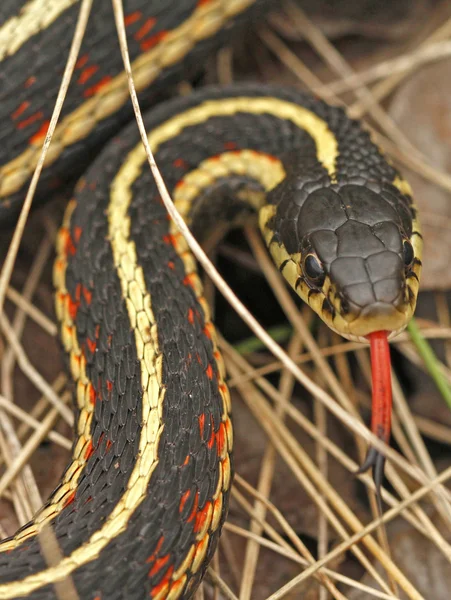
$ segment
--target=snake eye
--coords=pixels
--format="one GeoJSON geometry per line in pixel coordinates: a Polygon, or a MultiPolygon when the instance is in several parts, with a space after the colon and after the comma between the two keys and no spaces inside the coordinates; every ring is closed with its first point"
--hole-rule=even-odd
{"type": "Polygon", "coordinates": [[[310,253],[306,257],[304,263],[304,273],[308,281],[317,287],[322,287],[325,279],[325,273],[324,269],[322,265],[318,259],[315,254],[310,253]]]}
{"type": "Polygon", "coordinates": [[[412,244],[407,240],[406,239],[403,243],[403,255],[404,263],[406,267],[410,267],[413,262],[414,258],[414,252],[412,244]]]}

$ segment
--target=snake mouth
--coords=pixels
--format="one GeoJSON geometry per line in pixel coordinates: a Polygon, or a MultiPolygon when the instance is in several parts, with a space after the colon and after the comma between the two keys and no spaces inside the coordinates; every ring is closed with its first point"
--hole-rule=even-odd
{"type": "Polygon", "coordinates": [[[347,339],[353,341],[357,341],[368,344],[368,336],[375,332],[383,330],[387,332],[387,336],[389,340],[394,338],[405,329],[412,315],[413,311],[410,304],[403,303],[398,306],[391,303],[375,302],[365,307],[357,314],[349,313],[345,315],[337,313],[331,328],[347,339]]]}

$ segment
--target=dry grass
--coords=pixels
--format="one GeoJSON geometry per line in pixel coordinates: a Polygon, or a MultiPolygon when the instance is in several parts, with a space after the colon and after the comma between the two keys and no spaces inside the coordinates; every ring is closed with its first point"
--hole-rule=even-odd
{"type": "MultiPolygon", "coordinates": [[[[232,390],[237,390],[267,442],[256,467],[254,486],[241,475],[238,462],[229,521],[220,542],[220,549],[196,598],[260,598],[255,591],[270,552],[273,568],[292,575],[275,587],[273,578],[263,598],[299,597],[299,590],[308,590],[309,598],[347,598],[353,588],[368,598],[424,598],[393,558],[384,525],[401,518],[433,544],[435,551],[451,563],[451,495],[447,484],[451,474],[449,465],[439,471],[422,436],[451,445],[451,427],[413,413],[395,376],[393,434],[400,451],[385,448],[389,461],[386,478],[391,487],[381,490],[386,510],[379,518],[374,497],[374,483],[368,474],[359,475],[371,510],[359,514],[331,483],[337,464],[352,478],[370,440],[382,447],[363,424],[362,411],[368,406],[369,354],[357,344],[344,343],[323,328],[315,339],[309,326],[310,314],[299,311],[253,229],[245,230],[255,263],[271,286],[294,331],[284,350],[276,344],[228,287],[181,221],[180,227],[211,280],[269,351],[246,358],[221,339],[232,390]],[[315,510],[315,550],[273,501],[274,479],[281,464],[315,510]],[[311,419],[300,404],[291,401],[295,390],[306,389],[314,399],[311,419]],[[342,423],[350,440],[347,446],[330,434],[330,424],[342,423]],[[373,575],[377,589],[362,583],[362,573],[373,575]],[[264,375],[280,373],[277,386],[264,375]],[[300,440],[311,440],[313,450],[310,454],[300,440]],[[357,565],[354,576],[347,555],[357,565]],[[351,360],[358,365],[358,374],[350,365],[351,360]]],[[[39,172],[38,168],[0,277],[0,309],[7,298],[12,320],[2,311],[0,321],[4,344],[0,346],[1,367],[0,426],[0,497],[13,506],[18,524],[26,523],[43,502],[29,461],[44,438],[67,450],[71,441],[57,427],[62,418],[68,425],[74,422],[63,375],[50,384],[30,359],[21,340],[26,326],[32,322],[51,345],[57,328],[33,300],[39,286],[50,286],[42,277],[53,243],[55,226],[44,226],[41,244],[20,291],[9,284],[39,172]],[[25,377],[43,395],[30,413],[14,404],[18,377],[25,377]]],[[[340,52],[292,2],[284,4],[284,15],[301,31],[323,65],[329,84],[324,84],[267,23],[257,30],[261,46],[255,50],[327,101],[348,105],[352,116],[367,117],[376,138],[393,159],[419,173],[432,184],[451,191],[451,177],[430,164],[391,119],[380,102],[412,72],[427,61],[440,60],[450,55],[451,20],[448,7],[441,4],[433,20],[442,24],[416,40],[411,51],[401,50],[399,54],[356,73],[340,52]]],[[[442,295],[437,295],[437,321],[418,322],[427,338],[447,340],[451,337],[449,310],[442,295]]],[[[90,1],[84,0],[68,66],[52,125],[56,123],[89,12],[90,1]]],[[[216,78],[224,83],[234,79],[234,59],[231,48],[218,53],[216,78]]],[[[419,369],[424,366],[406,333],[394,341],[401,353],[419,369]]],[[[442,371],[451,383],[451,344],[447,342],[442,371]]],[[[160,180],[163,196],[176,223],[180,221],[160,180]]],[[[69,587],[57,590],[60,598],[77,598],[76,592],[69,587]]],[[[120,24],[121,1],[114,2],[120,24]]],[[[51,535],[42,544],[52,549],[51,535]]],[[[41,161],[51,137],[50,129],[41,161]]],[[[149,163],[156,168],[149,150],[149,163]]]]}

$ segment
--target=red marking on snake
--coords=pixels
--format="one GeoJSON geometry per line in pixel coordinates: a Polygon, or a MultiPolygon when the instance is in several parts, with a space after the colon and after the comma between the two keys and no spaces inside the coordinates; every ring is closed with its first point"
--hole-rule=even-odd
{"type": "Polygon", "coordinates": [[[219,429],[216,435],[217,450],[218,456],[221,456],[225,445],[226,433],[225,425],[222,421],[219,428],[219,429]]]}
{"type": "Polygon", "coordinates": [[[32,144],[37,144],[41,142],[45,137],[47,133],[50,124],[50,120],[45,120],[41,125],[37,132],[32,136],[29,139],[29,143],[32,144]]]}
{"type": "Polygon", "coordinates": [[[42,111],[39,111],[31,115],[26,119],[18,123],[16,127],[20,130],[25,128],[37,121],[43,118],[43,116],[44,116],[42,111]]]}
{"type": "Polygon", "coordinates": [[[205,5],[209,4],[212,1],[210,0],[198,0],[197,6],[198,8],[205,5]]]}
{"type": "Polygon", "coordinates": [[[211,365],[212,364],[209,364],[206,370],[206,374],[209,380],[212,380],[213,378],[213,369],[211,365]]]}
{"type": "Polygon", "coordinates": [[[164,40],[168,33],[167,31],[162,31],[148,39],[143,41],[140,45],[141,51],[145,51],[149,50],[155,46],[160,42],[164,40]]]}
{"type": "Polygon", "coordinates": [[[229,150],[234,150],[237,148],[237,144],[234,142],[228,142],[224,143],[224,149],[229,150]]]}
{"type": "Polygon", "coordinates": [[[87,336],[86,343],[91,353],[94,354],[97,345],[95,340],[92,340],[88,337],[87,336]]]}
{"type": "Polygon", "coordinates": [[[111,440],[107,440],[106,445],[106,451],[109,451],[112,445],[112,441],[111,440]]]}
{"type": "Polygon", "coordinates": [[[135,40],[137,41],[141,41],[149,32],[154,26],[156,22],[156,18],[148,18],[140,28],[134,35],[135,40]]]}
{"type": "Polygon", "coordinates": [[[97,324],[95,330],[95,335],[96,339],[99,339],[100,333],[100,326],[101,325],[97,324]]]}
{"type": "Polygon", "coordinates": [[[179,509],[179,511],[181,514],[187,501],[188,500],[191,493],[189,489],[182,495],[180,502],[179,509]]]}
{"type": "Polygon", "coordinates": [[[75,321],[78,310],[80,303],[76,301],[73,300],[70,296],[71,295],[67,295],[67,304],[68,312],[73,322],[74,321],[75,321]]]}
{"type": "Polygon", "coordinates": [[[90,55],[86,54],[80,57],[79,57],[75,64],[75,69],[79,69],[83,68],[88,61],[89,60],[89,56],[90,55]]]}
{"type": "Polygon", "coordinates": [[[204,327],[203,332],[207,338],[212,339],[213,326],[212,323],[206,323],[204,327]]]}
{"type": "Polygon", "coordinates": [[[84,286],[82,286],[82,290],[83,296],[87,304],[90,305],[92,300],[92,292],[89,290],[84,286]]]}
{"type": "Polygon", "coordinates": [[[85,459],[87,462],[92,455],[94,451],[92,441],[89,441],[87,447],[85,451],[85,459]]]}
{"type": "Polygon", "coordinates": [[[129,14],[124,17],[124,22],[125,26],[128,26],[134,23],[139,20],[142,16],[142,15],[141,11],[136,11],[134,12],[129,14]]]}
{"type": "Polygon", "coordinates": [[[91,87],[86,89],[83,94],[85,98],[93,96],[98,92],[110,82],[112,78],[111,76],[107,75],[102,78],[99,82],[91,87]]]}
{"type": "Polygon", "coordinates": [[[164,588],[169,587],[169,580],[171,579],[174,568],[173,566],[170,566],[166,572],[163,578],[160,583],[151,590],[151,593],[152,597],[158,596],[164,589],[164,588]]]}
{"type": "Polygon", "coordinates": [[[75,491],[73,491],[68,497],[65,501],[63,507],[65,508],[72,503],[73,503],[75,496],[75,491]]]}
{"type": "Polygon", "coordinates": [[[174,160],[173,165],[174,167],[179,168],[188,168],[189,165],[188,164],[184,159],[180,158],[174,160]]]}
{"type": "Polygon", "coordinates": [[[189,308],[187,317],[190,324],[193,325],[194,323],[194,313],[192,309],[193,308],[189,308]]]}
{"type": "Polygon", "coordinates": [[[113,388],[113,383],[111,381],[107,380],[106,382],[106,386],[108,391],[111,392],[113,388]]]}
{"type": "Polygon", "coordinates": [[[31,86],[36,82],[36,78],[35,76],[31,76],[24,82],[24,86],[25,88],[29,88],[31,86]]]}
{"type": "Polygon", "coordinates": [[[95,404],[96,399],[97,395],[95,390],[92,384],[90,382],[88,385],[88,392],[89,400],[90,404],[94,406],[95,404]]]}
{"type": "Polygon", "coordinates": [[[175,190],[181,189],[181,188],[185,186],[185,182],[184,180],[180,180],[175,186],[175,190]]]}
{"type": "Polygon", "coordinates": [[[370,342],[372,373],[372,412],[371,431],[378,437],[388,443],[390,437],[391,423],[392,401],[391,371],[390,352],[388,341],[388,336],[386,331],[372,332],[368,337],[370,342]]]}
{"type": "Polygon", "coordinates": [[[198,418],[200,434],[201,439],[203,437],[205,421],[205,415],[203,412],[198,418]]]}
{"type": "Polygon", "coordinates": [[[163,237],[163,241],[168,245],[176,246],[176,239],[174,235],[170,234],[165,234],[163,237]]]}
{"type": "Polygon", "coordinates": [[[97,65],[92,65],[90,66],[85,68],[81,73],[77,82],[79,85],[83,85],[99,70],[99,66],[97,65]]]}
{"type": "Polygon", "coordinates": [[[154,561],[156,557],[156,556],[160,550],[162,545],[164,541],[164,536],[162,536],[159,540],[155,549],[151,556],[150,556],[146,559],[146,563],[149,563],[154,561]]]}
{"type": "Polygon", "coordinates": [[[187,274],[183,280],[183,284],[186,286],[188,286],[194,288],[194,284],[195,280],[196,279],[194,274],[187,274]]]}
{"type": "Polygon", "coordinates": [[[193,528],[195,533],[196,533],[202,529],[208,516],[209,510],[211,506],[211,502],[207,501],[204,507],[204,508],[199,511],[196,517],[196,520],[193,528]]]}
{"type": "Polygon", "coordinates": [[[199,492],[197,490],[195,497],[194,504],[191,512],[187,520],[187,522],[191,522],[195,517],[197,513],[198,509],[199,492]]]}
{"type": "Polygon", "coordinates": [[[169,261],[167,265],[169,269],[174,270],[175,268],[175,263],[173,261],[169,261]]]}
{"type": "Polygon", "coordinates": [[[188,454],[185,458],[184,462],[182,466],[184,466],[188,465],[190,459],[190,455],[188,454]]]}
{"type": "Polygon", "coordinates": [[[166,554],[166,555],[160,558],[156,559],[154,564],[152,568],[149,572],[149,577],[153,576],[165,566],[169,560],[169,554],[166,554]]]}
{"type": "Polygon", "coordinates": [[[15,120],[16,119],[27,110],[27,109],[30,105],[30,101],[23,101],[15,111],[11,114],[11,118],[15,120]]]}

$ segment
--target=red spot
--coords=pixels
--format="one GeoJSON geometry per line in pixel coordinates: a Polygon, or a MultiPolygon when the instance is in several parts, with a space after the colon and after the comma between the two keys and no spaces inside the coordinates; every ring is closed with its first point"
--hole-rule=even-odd
{"type": "Polygon", "coordinates": [[[213,156],[209,159],[212,161],[216,161],[216,162],[220,160],[220,155],[217,155],[213,156]]]}
{"type": "Polygon", "coordinates": [[[172,270],[176,269],[175,268],[175,265],[173,261],[169,261],[168,263],[168,267],[172,270]]]}
{"type": "Polygon", "coordinates": [[[221,357],[221,356],[220,352],[216,350],[214,353],[214,359],[215,357],[216,361],[219,361],[221,357]]]}
{"type": "Polygon", "coordinates": [[[196,353],[196,359],[199,365],[202,365],[202,362],[201,357],[199,353],[196,353]]]}
{"type": "Polygon", "coordinates": [[[107,380],[106,382],[106,386],[108,391],[111,392],[113,388],[113,383],[111,381],[107,380]]]}
{"type": "Polygon", "coordinates": [[[149,572],[149,577],[153,576],[165,566],[169,560],[169,554],[166,554],[166,555],[160,558],[156,559],[154,564],[152,568],[149,572]]]}
{"type": "Polygon", "coordinates": [[[93,65],[86,68],[82,71],[80,75],[77,83],[81,85],[83,85],[97,72],[99,68],[98,65],[93,65]]]}
{"type": "Polygon", "coordinates": [[[154,26],[156,22],[156,18],[148,18],[140,28],[134,35],[135,40],[138,41],[142,40],[149,32],[154,26]]]}
{"type": "Polygon", "coordinates": [[[25,81],[24,86],[26,88],[30,87],[31,86],[36,82],[36,78],[35,76],[31,76],[25,81]]]}
{"type": "Polygon", "coordinates": [[[91,405],[94,405],[96,400],[96,392],[92,384],[89,384],[89,400],[91,405]]]}
{"type": "Polygon", "coordinates": [[[96,325],[95,331],[95,335],[96,339],[99,339],[100,333],[100,325],[98,325],[100,324],[96,325]]]}
{"type": "Polygon", "coordinates": [[[140,45],[141,51],[145,51],[149,50],[155,46],[160,42],[167,36],[168,32],[166,31],[162,31],[148,39],[143,41],[140,45]]]}
{"type": "Polygon", "coordinates": [[[219,429],[216,435],[217,450],[218,456],[221,456],[224,448],[226,436],[226,429],[225,425],[222,421],[219,428],[219,429]]]}
{"type": "Polygon", "coordinates": [[[146,563],[149,563],[154,561],[156,556],[160,550],[162,545],[164,541],[164,536],[162,536],[159,540],[153,554],[146,559],[146,563]]]}
{"type": "Polygon", "coordinates": [[[205,5],[209,4],[212,1],[210,0],[198,0],[197,6],[198,8],[205,5]]]}
{"type": "Polygon", "coordinates": [[[190,495],[190,490],[187,490],[182,496],[179,507],[179,512],[181,513],[190,495]]]}
{"type": "Polygon", "coordinates": [[[29,143],[32,144],[36,144],[42,141],[46,135],[51,121],[45,120],[42,124],[39,129],[34,135],[29,138],[29,143]]]}
{"type": "Polygon", "coordinates": [[[160,583],[151,590],[151,593],[152,597],[158,596],[158,595],[168,584],[173,572],[173,566],[172,566],[168,568],[168,569],[160,583]]]}
{"type": "Polygon", "coordinates": [[[106,447],[107,452],[109,449],[110,451],[111,445],[112,447],[112,442],[111,440],[107,440],[106,447]]]}
{"type": "Polygon", "coordinates": [[[198,418],[200,434],[201,439],[203,437],[205,420],[205,415],[203,412],[198,418]]]}
{"type": "Polygon", "coordinates": [[[31,115],[26,119],[22,121],[17,124],[17,129],[21,130],[22,129],[37,121],[38,120],[42,119],[44,115],[42,111],[39,111],[31,115]]]}
{"type": "Polygon", "coordinates": [[[235,150],[237,148],[237,144],[234,142],[228,142],[224,143],[224,148],[227,150],[235,150]]]}
{"type": "Polygon", "coordinates": [[[187,163],[184,159],[180,158],[178,158],[173,162],[173,166],[177,168],[188,168],[188,164],[187,163]]]}
{"type": "Polygon", "coordinates": [[[188,320],[191,325],[195,324],[194,323],[194,313],[192,309],[190,308],[189,307],[188,314],[188,320]]]}
{"type": "Polygon", "coordinates": [[[87,345],[89,349],[92,354],[95,352],[96,348],[96,343],[95,339],[94,341],[92,340],[88,337],[86,340],[87,345]]]}
{"type": "Polygon", "coordinates": [[[207,502],[202,510],[199,511],[196,517],[196,520],[194,526],[194,532],[197,532],[196,533],[202,529],[208,516],[209,509],[211,505],[211,502],[207,502]]]}
{"type": "Polygon", "coordinates": [[[72,321],[75,321],[77,313],[79,306],[79,302],[75,301],[69,296],[67,297],[68,311],[72,321]]]}
{"type": "Polygon", "coordinates": [[[25,112],[28,107],[29,107],[30,103],[29,101],[23,101],[15,111],[11,114],[11,118],[13,119],[17,119],[23,112],[25,112]]]}
{"type": "Polygon", "coordinates": [[[108,75],[109,76],[104,76],[99,82],[91,87],[86,89],[83,94],[85,98],[93,96],[97,93],[105,86],[111,81],[112,77],[108,75]]]}
{"type": "Polygon", "coordinates": [[[207,447],[211,450],[214,444],[216,437],[216,435],[214,431],[214,424],[212,421],[212,428],[210,438],[207,443],[207,447]]]}
{"type": "Polygon", "coordinates": [[[185,185],[185,181],[184,180],[180,180],[175,186],[175,190],[180,189],[185,185]]]}
{"type": "Polygon", "coordinates": [[[193,273],[185,276],[185,277],[183,280],[183,284],[186,286],[194,287],[194,283],[196,279],[195,273],[194,275],[193,273]]]}
{"type": "Polygon", "coordinates": [[[279,160],[278,158],[271,155],[267,155],[269,154],[266,155],[269,160],[273,162],[278,162],[279,160]]]}
{"type": "Polygon", "coordinates": [[[78,244],[79,241],[82,233],[82,228],[78,226],[77,225],[74,229],[74,239],[76,244],[78,244]]]}
{"type": "Polygon", "coordinates": [[[207,377],[211,380],[213,379],[213,369],[211,365],[212,364],[209,364],[206,370],[207,377]]]}
{"type": "Polygon", "coordinates": [[[94,451],[92,441],[89,441],[87,447],[85,451],[85,460],[87,461],[92,455],[94,451]]]}
{"type": "Polygon", "coordinates": [[[190,455],[188,454],[185,459],[183,465],[184,466],[185,466],[189,463],[190,457],[190,455]]]}
{"type": "Polygon", "coordinates": [[[198,506],[199,492],[196,492],[195,500],[194,503],[193,508],[187,520],[187,522],[191,522],[195,517],[197,513],[198,509],[198,506]]]}
{"type": "Polygon", "coordinates": [[[80,57],[79,57],[75,65],[75,69],[79,69],[83,68],[88,61],[90,55],[86,54],[80,57]]]}
{"type": "Polygon", "coordinates": [[[75,491],[71,492],[65,501],[64,504],[64,508],[65,508],[73,502],[75,498],[75,491]]]}
{"type": "Polygon", "coordinates": [[[163,236],[163,240],[166,244],[174,246],[176,245],[176,238],[174,235],[170,234],[166,234],[163,236]]]}
{"type": "Polygon", "coordinates": [[[140,19],[142,15],[143,14],[139,11],[135,11],[135,12],[129,14],[124,17],[124,22],[125,26],[128,26],[134,23],[140,19]]]}
{"type": "Polygon", "coordinates": [[[60,230],[60,234],[63,238],[64,250],[66,255],[70,255],[69,254],[73,256],[76,252],[76,248],[74,244],[71,236],[68,230],[68,229],[65,228],[60,230]]]}
{"type": "MultiPolygon", "coordinates": [[[[87,287],[82,286],[82,292],[86,302],[89,305],[91,303],[92,299],[92,292],[86,288],[87,287]]],[[[97,333],[96,334],[97,336],[97,333]]]]}
{"type": "Polygon", "coordinates": [[[207,338],[208,337],[210,340],[212,337],[213,326],[212,323],[206,323],[205,328],[204,326],[203,332],[207,338]]]}

